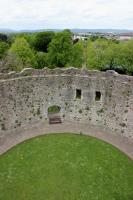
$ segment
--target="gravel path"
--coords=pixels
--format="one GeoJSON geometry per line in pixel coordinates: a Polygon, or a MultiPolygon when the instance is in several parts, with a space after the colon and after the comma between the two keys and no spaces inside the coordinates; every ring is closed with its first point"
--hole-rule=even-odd
{"type": "Polygon", "coordinates": [[[107,142],[111,144],[119,149],[127,155],[132,159],[133,159],[133,140],[130,141],[128,138],[123,137],[119,135],[114,135],[105,130],[103,130],[99,127],[94,127],[87,124],[78,123],[66,121],[65,120],[62,124],[58,124],[50,125],[47,123],[44,124],[44,123],[39,124],[37,127],[31,127],[30,129],[21,131],[21,132],[15,134],[7,135],[0,143],[0,155],[1,155],[6,152],[14,146],[28,139],[39,136],[40,135],[55,133],[73,133],[89,135],[107,142]]]}

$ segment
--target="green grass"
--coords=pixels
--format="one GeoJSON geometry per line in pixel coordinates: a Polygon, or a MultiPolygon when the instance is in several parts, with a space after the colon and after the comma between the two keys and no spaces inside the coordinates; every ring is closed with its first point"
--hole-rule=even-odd
{"type": "Polygon", "coordinates": [[[58,134],[56,135],[48,135],[32,139],[18,145],[5,154],[0,157],[0,200],[133,200],[133,161],[128,158],[128,157],[112,146],[99,140],[82,135],[66,134],[58,134]]]}

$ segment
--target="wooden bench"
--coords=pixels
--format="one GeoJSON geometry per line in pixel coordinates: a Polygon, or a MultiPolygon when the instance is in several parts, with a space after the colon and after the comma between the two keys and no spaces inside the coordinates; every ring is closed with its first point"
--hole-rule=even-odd
{"type": "Polygon", "coordinates": [[[61,118],[57,116],[58,117],[50,117],[49,120],[49,124],[55,124],[62,123],[61,118]]]}

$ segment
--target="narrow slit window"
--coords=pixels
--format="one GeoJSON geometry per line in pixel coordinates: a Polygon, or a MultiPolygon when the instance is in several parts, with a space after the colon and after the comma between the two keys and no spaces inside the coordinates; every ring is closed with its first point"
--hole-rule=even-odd
{"type": "Polygon", "coordinates": [[[76,97],[77,99],[81,99],[81,93],[82,93],[80,89],[76,89],[76,97]]]}
{"type": "Polygon", "coordinates": [[[101,92],[100,91],[96,91],[95,96],[95,101],[100,101],[101,97],[101,92]]]}

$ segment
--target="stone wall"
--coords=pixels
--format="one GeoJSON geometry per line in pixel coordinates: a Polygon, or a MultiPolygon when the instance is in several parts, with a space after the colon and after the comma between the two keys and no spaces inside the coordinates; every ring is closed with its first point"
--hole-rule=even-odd
{"type": "Polygon", "coordinates": [[[50,70],[47,68],[40,70],[30,69],[28,68],[19,73],[14,72],[6,74],[0,74],[0,137],[17,132],[19,135],[19,130],[27,129],[34,125],[38,124],[41,122],[48,123],[48,108],[51,106],[56,105],[61,107],[60,115],[63,121],[66,120],[77,121],[105,128],[115,134],[120,134],[133,139],[133,77],[118,74],[113,71],[104,72],[81,70],[73,68],[65,69],[58,69],[50,70]]]}

